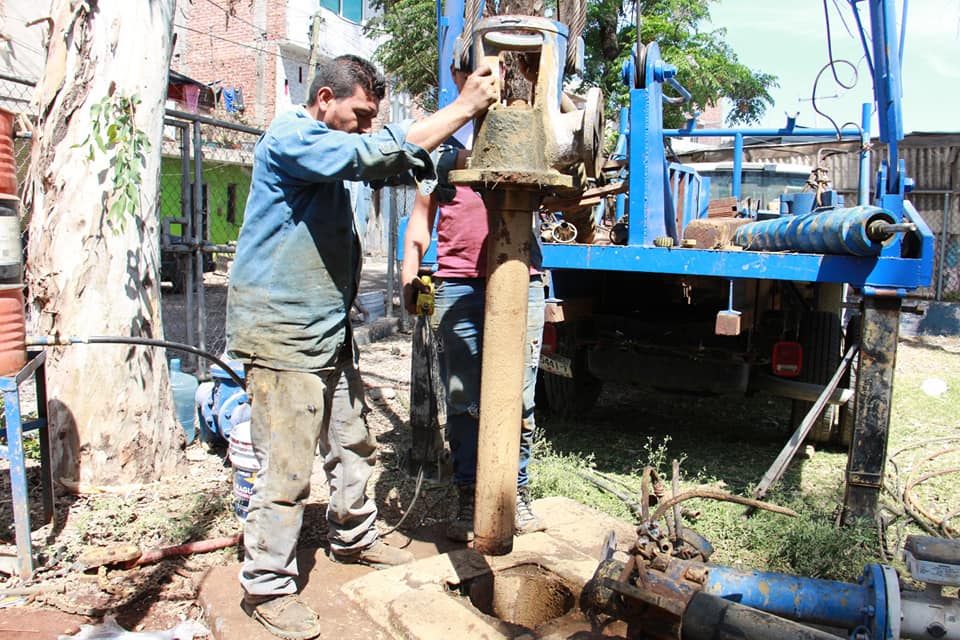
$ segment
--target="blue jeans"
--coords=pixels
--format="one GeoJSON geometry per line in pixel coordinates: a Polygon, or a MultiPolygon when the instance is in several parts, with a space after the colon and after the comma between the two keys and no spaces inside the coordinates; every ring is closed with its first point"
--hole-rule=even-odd
{"type": "MultiPolygon", "coordinates": [[[[475,485],[477,460],[482,342],[484,319],[486,279],[481,278],[440,280],[436,287],[432,323],[436,336],[441,375],[446,384],[447,402],[447,437],[450,444],[453,463],[454,483],[458,485],[475,485]]],[[[522,487],[528,483],[527,468],[530,460],[535,426],[534,411],[535,390],[544,321],[544,285],[542,276],[532,276],[530,280],[524,377],[522,399],[522,419],[520,427],[520,453],[517,486],[522,487]]]]}

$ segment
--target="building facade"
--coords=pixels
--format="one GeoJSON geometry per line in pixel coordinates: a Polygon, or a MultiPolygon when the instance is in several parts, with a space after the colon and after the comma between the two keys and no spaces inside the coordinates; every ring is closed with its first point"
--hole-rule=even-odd
{"type": "Polygon", "coordinates": [[[209,86],[218,94],[218,114],[226,114],[251,126],[266,127],[276,114],[305,102],[310,74],[311,45],[315,46],[314,57],[319,61],[350,53],[371,59],[378,42],[363,35],[363,25],[372,15],[368,0],[192,0],[181,0],[177,5],[174,21],[176,40],[170,68],[209,86]]]}

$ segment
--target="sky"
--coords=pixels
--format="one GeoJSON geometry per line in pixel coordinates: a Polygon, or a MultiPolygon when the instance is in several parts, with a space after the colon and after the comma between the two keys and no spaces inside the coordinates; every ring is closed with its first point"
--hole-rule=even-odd
{"type": "MultiPolygon", "coordinates": [[[[710,7],[712,27],[727,29],[726,40],[737,54],[739,61],[754,70],[776,75],[781,86],[770,91],[775,103],[767,111],[759,126],[777,128],[786,125],[786,114],[799,112],[798,125],[829,128],[829,122],[813,110],[810,100],[814,81],[820,68],[829,61],[822,0],[720,0],[710,7]]],[[[903,56],[903,125],[905,134],[914,131],[960,132],[960,0],[908,0],[907,30],[903,56]]],[[[839,123],[860,122],[861,104],[872,101],[872,83],[848,0],[828,0],[834,59],[843,58],[858,66],[859,76],[855,86],[848,90],[836,85],[829,69],[821,76],[817,91],[817,107],[839,123]]],[[[849,85],[854,75],[849,67],[841,64],[837,68],[840,79],[849,85]]],[[[865,1],[858,5],[865,26],[869,29],[869,13],[865,1]]],[[[898,30],[904,0],[896,0],[898,30]]],[[[875,136],[878,130],[875,115],[870,129],[875,136]]]]}

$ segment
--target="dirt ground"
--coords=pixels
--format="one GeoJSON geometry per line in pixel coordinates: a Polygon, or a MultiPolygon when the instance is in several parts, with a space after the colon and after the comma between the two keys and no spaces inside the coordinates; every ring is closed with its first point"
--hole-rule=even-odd
{"type": "MultiPolygon", "coordinates": [[[[14,558],[12,505],[9,498],[0,504],[0,591],[15,588],[35,588],[39,594],[0,598],[0,608],[32,606],[72,614],[74,624],[112,615],[128,630],[167,630],[186,619],[202,619],[202,612],[195,600],[197,585],[208,567],[237,561],[238,547],[177,558],[130,570],[115,569],[105,572],[78,572],[70,566],[87,550],[133,543],[145,550],[200,540],[226,537],[240,533],[242,527],[233,512],[233,472],[221,448],[210,450],[197,440],[185,449],[190,474],[151,485],[82,496],[60,494],[57,498],[55,524],[32,528],[40,566],[33,581],[25,585],[11,574],[14,558]]],[[[409,384],[409,336],[400,334],[362,347],[361,363],[367,390],[368,424],[380,443],[380,455],[370,488],[379,505],[381,530],[387,531],[409,508],[415,482],[401,471],[403,453],[409,440],[405,430],[409,384]]],[[[305,514],[301,545],[324,546],[326,533],[324,515],[328,493],[319,457],[305,514]]],[[[451,516],[453,494],[446,485],[426,484],[404,526],[431,523],[451,516]]],[[[10,627],[4,609],[0,609],[0,637],[39,637],[31,629],[10,627]]],[[[34,523],[40,520],[38,488],[31,490],[31,516],[34,523]]],[[[0,495],[10,496],[8,473],[0,481],[0,495]]],[[[39,468],[33,464],[30,477],[38,477],[39,468]]],[[[36,618],[27,618],[25,625],[36,624],[36,618]]]]}
{"type": "MultiPolygon", "coordinates": [[[[198,585],[208,567],[237,562],[239,549],[234,545],[218,551],[182,556],[139,568],[81,572],[74,564],[85,551],[133,543],[143,550],[236,535],[242,530],[233,512],[233,473],[221,449],[210,450],[198,441],[184,450],[190,466],[188,475],[145,486],[81,496],[58,494],[54,523],[38,527],[40,497],[37,482],[31,482],[31,514],[34,524],[33,539],[40,567],[33,581],[25,585],[11,573],[14,558],[12,505],[9,497],[0,499],[0,638],[56,637],[56,633],[75,630],[80,623],[98,621],[105,615],[113,615],[128,630],[168,630],[185,620],[203,620],[203,613],[195,598],[198,585]],[[48,636],[36,630],[49,615],[48,636]],[[9,595],[17,587],[35,591],[28,595],[9,595]]],[[[415,480],[405,473],[404,453],[410,442],[407,428],[410,366],[410,336],[397,334],[361,347],[361,368],[367,389],[369,427],[380,443],[380,456],[370,489],[380,510],[379,526],[383,532],[395,526],[406,511],[405,528],[449,519],[455,507],[454,491],[446,484],[425,483],[412,509],[415,480]]],[[[320,463],[314,468],[313,491],[306,507],[301,544],[323,547],[326,533],[324,515],[328,495],[320,463]]],[[[635,408],[601,399],[603,419],[627,423],[635,418],[635,408]]],[[[922,369],[923,365],[913,361],[924,352],[902,341],[901,362],[922,369]]],[[[0,497],[11,495],[7,472],[0,473],[0,497]]],[[[38,470],[34,465],[30,477],[36,481],[38,470]]],[[[960,351],[960,341],[950,346],[960,351]]]]}
{"type": "MultiPolygon", "coordinates": [[[[54,522],[42,526],[38,462],[29,462],[28,477],[33,542],[38,568],[32,581],[25,584],[15,575],[16,553],[10,483],[5,460],[0,462],[0,638],[55,637],[59,633],[77,629],[78,624],[98,621],[105,615],[112,615],[128,630],[168,630],[183,620],[203,618],[195,597],[198,584],[208,567],[237,561],[240,552],[236,545],[217,551],[180,557],[131,570],[79,572],[76,561],[91,549],[118,548],[131,542],[146,551],[190,542],[236,536],[242,528],[234,512],[234,474],[223,446],[211,449],[197,440],[185,449],[189,473],[151,485],[78,496],[57,490],[54,522]],[[14,594],[12,588],[36,592],[24,595],[14,594]],[[25,606],[33,615],[22,615],[25,606]]],[[[367,388],[368,424],[380,443],[380,457],[370,488],[379,503],[381,530],[387,531],[409,508],[415,482],[400,470],[409,438],[405,431],[410,374],[409,335],[400,334],[362,347],[361,366],[367,388]]],[[[205,348],[218,355],[223,349],[227,276],[221,272],[205,274],[205,348]]],[[[325,544],[326,535],[324,514],[328,495],[320,462],[314,467],[313,490],[306,507],[301,543],[316,547],[325,544]]],[[[426,524],[449,517],[451,493],[447,486],[427,483],[404,525],[426,524]]],[[[162,297],[165,338],[175,341],[187,342],[186,299],[164,288],[162,297]]],[[[368,265],[361,291],[383,290],[386,266],[375,261],[368,265]]],[[[36,405],[32,389],[25,385],[21,396],[25,413],[36,405]]]]}

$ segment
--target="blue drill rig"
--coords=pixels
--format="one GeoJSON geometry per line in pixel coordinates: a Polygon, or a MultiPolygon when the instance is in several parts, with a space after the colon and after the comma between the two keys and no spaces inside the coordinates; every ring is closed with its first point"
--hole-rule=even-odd
{"type": "MultiPolygon", "coordinates": [[[[902,302],[909,291],[930,284],[933,265],[933,234],[906,197],[913,185],[897,147],[902,138],[900,40],[894,1],[850,0],[874,82],[874,105],[886,154],[870,185],[870,105],[864,105],[860,125],[839,130],[798,128],[792,118],[783,129],[696,129],[692,120],[686,128],[669,130],[663,127],[663,104],[688,96],[674,66],[661,58],[657,43],[637,43],[622,73],[629,90],[629,106],[622,110],[616,151],[602,159],[603,103],[595,89],[575,108],[562,90],[564,75],[576,68],[577,48],[565,23],[525,16],[481,17],[483,3],[448,0],[438,12],[442,106],[456,96],[449,66],[472,67],[515,53],[540,62],[532,98],[517,111],[505,103],[478,123],[471,162],[454,180],[499,194],[487,208],[540,205],[543,265],[550,273],[550,299],[541,363],[543,408],[566,415],[589,411],[605,380],[628,381],[669,391],[720,394],[764,390],[793,399],[792,423],[797,426],[786,462],[805,439],[849,443],[845,517],[871,517],[876,511],[886,454],[893,375],[902,302]],[[734,139],[734,196],[738,195],[744,136],[854,137],[861,140],[859,194],[851,207],[823,181],[811,192],[783,196],[780,211],[766,212],[737,208],[719,213],[710,206],[708,183],[689,166],[668,161],[664,143],[668,138],[722,136],[734,139]],[[869,14],[869,30],[861,21],[862,8],[869,14]]],[[[783,472],[772,470],[758,496],[783,472]]]]}

